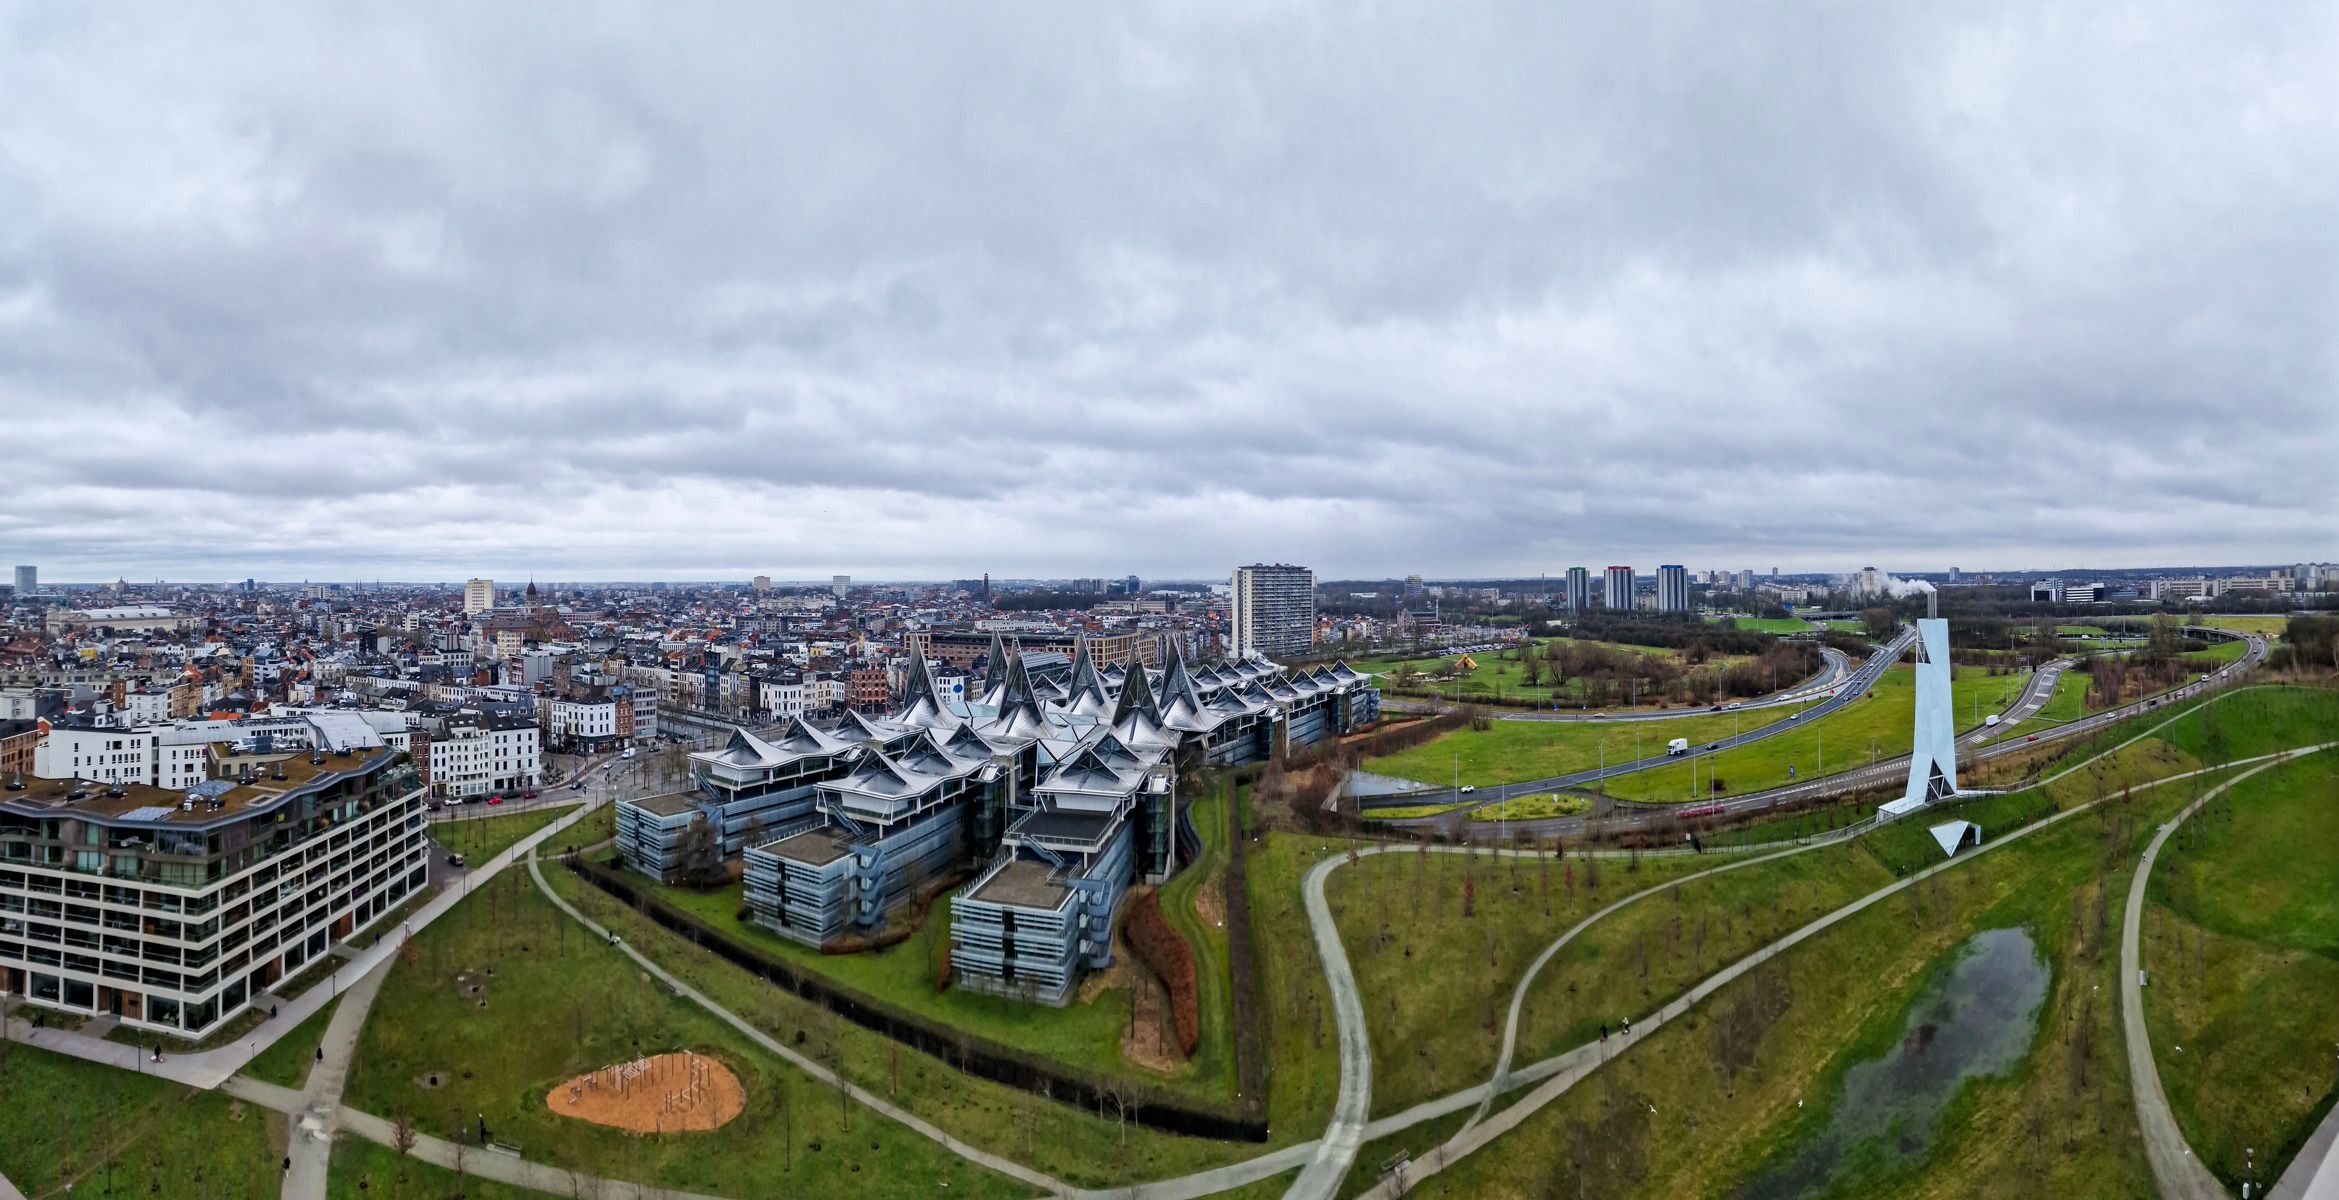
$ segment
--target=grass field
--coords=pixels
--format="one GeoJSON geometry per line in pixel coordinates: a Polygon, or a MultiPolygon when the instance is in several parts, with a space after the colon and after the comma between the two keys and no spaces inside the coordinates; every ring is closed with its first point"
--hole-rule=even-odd
{"type": "Polygon", "coordinates": [[[1639,861],[1589,860],[1453,854],[1414,849],[1362,857],[1332,873],[1325,888],[1363,997],[1375,1060],[1372,1109],[1382,1115],[1484,1079],[1493,1066],[1511,990],[1527,964],[1550,939],[1606,903],[1714,864],[1698,857],[1650,856],[1639,861]]]}
{"type": "MultiPolygon", "coordinates": [[[[2053,975],[2030,1052],[2012,1070],[1967,1082],[1940,1119],[1929,1150],[1904,1163],[1874,1147],[1855,1152],[1816,1195],[1941,1197],[2056,1196],[2132,1197],[2153,1191],[2131,1119],[2113,1002],[2121,879],[2104,864],[2128,864],[2156,821],[2184,801],[2181,787],[2139,794],[2132,808],[2077,817],[1892,896],[1782,955],[1632,1048],[1491,1147],[1422,1185],[1417,1194],[1447,1197],[1722,1195],[1816,1137],[1851,1065],[1881,1052],[1900,1037],[1911,1001],[1951,949],[1979,930],[2015,927],[2030,933],[2053,975]]],[[[1613,941],[1587,971],[1567,971],[1580,996],[1547,1020],[1563,1027],[1591,1008],[1631,1003],[1638,980],[1637,952],[1615,966],[1613,941]],[[1592,989],[1616,989],[1620,975],[1627,994],[1603,1001],[1592,989]]],[[[1680,915],[1684,925],[1728,915],[1747,926],[1780,919],[1755,913],[1765,880],[1722,877],[1711,890],[1685,885],[1680,915]]],[[[1856,850],[1812,851],[1785,903],[1813,911],[1861,881],[1835,882],[1822,857],[1856,850]]],[[[1664,900],[1609,937],[1646,939],[1656,979],[1659,943],[1695,942],[1670,931],[1672,901],[1664,900]]],[[[1875,880],[1882,863],[1858,869],[1875,880]]],[[[1652,1004],[1666,989],[1652,982],[1652,1004]]]]}
{"type": "Polygon", "coordinates": [[[333,1012],[337,1009],[339,997],[335,996],[320,1009],[250,1061],[242,1073],[256,1079],[297,1090],[305,1086],[306,1078],[333,1012]]]}
{"type": "MultiPolygon", "coordinates": [[[[1763,790],[1867,764],[1872,759],[1906,753],[1911,745],[1915,702],[1913,669],[1903,666],[1889,669],[1869,693],[1842,709],[1762,741],[1660,767],[1611,778],[1599,787],[1615,797],[1641,800],[1680,801],[1763,790]],[[1717,792],[1710,783],[1718,777],[1727,787],[1717,792]]],[[[1953,706],[1960,728],[1977,722],[1976,709],[1982,714],[1998,711],[2019,694],[2029,675],[1989,675],[1978,669],[1958,668],[1952,681],[1953,706]]],[[[1693,745],[1711,738],[1690,735],[1693,745]]]]}
{"type": "Polygon", "coordinates": [[[2284,633],[2289,618],[2278,615],[2232,615],[2200,614],[2187,617],[2188,624],[2274,637],[2284,633]]]}
{"type": "Polygon", "coordinates": [[[1471,800],[1457,803],[1451,801],[1427,804],[1422,804],[1367,810],[1368,818],[1389,820],[1412,819],[1439,815],[1475,802],[1471,800]]]}
{"type": "MultiPolygon", "coordinates": [[[[1257,1154],[1260,1147],[1161,1134],[971,1076],[940,1061],[829,1015],[815,1005],[681,941],[571,873],[546,866],[547,883],[563,897],[667,969],[778,1040],[790,1043],[805,1034],[799,1050],[832,1060],[856,1083],[888,1098],[966,1142],[1002,1154],[1079,1185],[1097,1187],[1178,1174],[1257,1154]]],[[[1310,1136],[1301,1128],[1286,1138],[1310,1136]]]]}
{"type": "Polygon", "coordinates": [[[1458,730],[1398,754],[1364,761],[1363,769],[1442,786],[1451,782],[1459,754],[1460,783],[1479,787],[1562,775],[1597,767],[1604,761],[1616,765],[1638,757],[1661,754],[1668,739],[1685,736],[1698,744],[1784,720],[1795,710],[1783,707],[1766,707],[1678,718],[1661,722],[1568,722],[1495,720],[1487,730],[1458,730]]]}
{"type": "Polygon", "coordinates": [[[432,840],[448,851],[462,854],[475,863],[481,862],[572,811],[576,805],[563,805],[494,816],[434,821],[428,827],[432,840]]]}
{"type": "Polygon", "coordinates": [[[949,911],[946,900],[930,905],[924,926],[906,940],[881,950],[849,954],[823,954],[755,924],[738,920],[743,888],[737,884],[706,891],[641,883],[646,888],[728,935],[804,969],[949,1025],[1086,1070],[1131,1078],[1210,1099],[1230,1099],[1233,1094],[1232,1056],[1207,1056],[1165,1076],[1127,1062],[1121,1054],[1121,1033],[1129,1018],[1133,994],[1129,986],[1088,986],[1068,1005],[1037,1021],[1031,1005],[1015,998],[989,995],[958,988],[936,991],[936,971],[947,952],[949,911]]]}
{"type": "Polygon", "coordinates": [[[1742,616],[1734,618],[1734,628],[1786,635],[1812,632],[1820,628],[1805,619],[1795,617],[1781,618],[1762,618],[1742,616]]]}
{"type": "MultiPolygon", "coordinates": [[[[390,1118],[409,1113],[423,1131],[453,1139],[483,1116],[493,1137],[535,1160],[605,1176],[732,1195],[801,1190],[817,1194],[922,1195],[944,1185],[955,1195],[1007,1196],[1020,1190],[890,1121],[878,1119],[803,1074],[755,1049],[704,1011],[658,986],[610,946],[591,938],[535,893],[524,870],[498,875],[418,936],[383,986],[352,1068],[345,1099],[351,1106],[390,1118]],[[554,1116],[544,1103],[548,1088],[576,1074],[642,1055],[687,1048],[722,1059],[746,1084],[747,1111],[714,1132],[645,1137],[554,1116]]],[[[835,1038],[829,1023],[813,1022],[801,1031],[808,1055],[833,1054],[835,1038]]]]}
{"type": "Polygon", "coordinates": [[[1540,793],[1531,795],[1512,797],[1470,812],[1469,821],[1493,823],[1573,815],[1589,810],[1591,799],[1579,795],[1559,793],[1540,793]]]}
{"type": "Polygon", "coordinates": [[[7,1118],[0,1121],[0,1171],[28,1196],[63,1195],[116,1198],[184,1195],[252,1200],[279,1195],[283,1124],[274,1114],[216,1092],[199,1092],[158,1078],[14,1044],[0,1046],[0,1084],[10,1099],[7,1118]]]}
{"type": "Polygon", "coordinates": [[[466,1200],[540,1200],[546,1193],[514,1187],[469,1174],[459,1177],[448,1169],[418,1159],[401,1157],[393,1149],[349,1135],[336,1142],[329,1165],[327,1192],[328,1200],[379,1200],[384,1197],[462,1197],[466,1200]]]}
{"type": "Polygon", "coordinates": [[[2333,1031],[2339,1029],[2339,767],[2328,752],[2253,776],[2197,814],[2164,847],[2152,881],[2145,927],[2146,1011],[2163,1084],[2193,1150],[2232,1189],[2250,1177],[2246,1148],[2254,1148],[2259,1184],[2276,1179],[2339,1093],[2339,1059],[2333,1031]]]}
{"type": "Polygon", "coordinates": [[[1192,1070],[1197,1078],[1233,1078],[1235,1069],[1231,1014],[1231,975],[1223,906],[1223,886],[1231,812],[1231,785],[1218,782],[1193,801],[1192,820],[1204,846],[1201,855],[1161,888],[1161,910],[1195,950],[1200,1034],[1192,1070]]]}
{"type": "MultiPolygon", "coordinates": [[[[1468,656],[1477,666],[1459,681],[1438,682],[1427,677],[1443,673],[1463,656],[1378,656],[1351,664],[1356,670],[1382,675],[1384,686],[1393,686],[1391,674],[1400,662],[1410,662],[1423,675],[1410,686],[1433,691],[1445,698],[1464,701],[1475,699],[1577,703],[1583,696],[1577,680],[1557,689],[1547,684],[1525,685],[1523,663],[1505,657],[1504,651],[1492,651],[1468,656]]],[[[1667,657],[1681,657],[1680,649],[1612,643],[1589,643],[1567,638],[1534,638],[1532,645],[1563,644],[1598,644],[1623,653],[1667,657]]],[[[1705,667],[1718,667],[1747,660],[1747,656],[1713,655],[1706,658],[1705,667]]]]}

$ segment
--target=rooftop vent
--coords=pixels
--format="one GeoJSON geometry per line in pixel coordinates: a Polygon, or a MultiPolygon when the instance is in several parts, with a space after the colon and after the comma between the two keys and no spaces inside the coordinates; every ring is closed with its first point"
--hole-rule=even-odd
{"type": "Polygon", "coordinates": [[[20,771],[12,774],[5,786],[7,791],[18,791],[25,790],[27,786],[20,771]]]}
{"type": "Polygon", "coordinates": [[[274,765],[270,778],[274,781],[285,781],[287,777],[282,760],[278,760],[274,765]]]}

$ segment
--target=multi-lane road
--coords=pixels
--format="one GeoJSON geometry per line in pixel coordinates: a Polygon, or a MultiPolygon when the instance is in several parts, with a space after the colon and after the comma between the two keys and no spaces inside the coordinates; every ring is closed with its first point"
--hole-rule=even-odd
{"type": "MultiPolygon", "coordinates": [[[[1694,754],[1716,753],[1792,730],[1855,702],[1871,688],[1877,679],[1915,643],[1914,628],[1905,630],[1871,656],[1836,687],[1813,686],[1763,703],[1770,705],[1800,704],[1809,706],[1790,717],[1696,747],[1694,754]]],[[[1504,794],[1527,794],[1595,784],[1611,777],[1680,761],[1680,756],[1656,754],[1570,774],[1506,784],[1504,794]]],[[[1455,794],[1451,788],[1427,787],[1413,791],[1375,796],[1364,802],[1368,816],[1371,808],[1419,804],[1436,797],[1455,794]]],[[[1498,797],[1487,796],[1488,804],[1498,797]]]]}
{"type": "MultiPolygon", "coordinates": [[[[1784,787],[1741,795],[1708,805],[1632,805],[1629,810],[1601,817],[1577,816],[1516,821],[1467,823],[1458,810],[1439,816],[1389,824],[1436,828],[1502,842],[1522,834],[1538,837],[1581,835],[1595,820],[1602,831],[1626,831],[1691,810],[1704,814],[1742,814],[1820,798],[1888,787],[1907,775],[1908,756],[1904,754],[1871,765],[1784,787]]],[[[2023,693],[1994,726],[1979,725],[1959,735],[1962,761],[1967,764],[1987,761],[2056,741],[2082,737],[2165,704],[2225,685],[2264,659],[2269,647],[2265,637],[2218,630],[2188,630],[2226,639],[2240,638],[2246,645],[2243,657],[2176,689],[2020,736],[2011,736],[2011,728],[2035,716],[2051,699],[2056,681],[2069,664],[2065,659],[2042,666],[2023,693]]],[[[1523,794],[1544,785],[1511,786],[1511,794],[1523,794]]],[[[1794,724],[1780,721],[1773,729],[1794,724]]]]}

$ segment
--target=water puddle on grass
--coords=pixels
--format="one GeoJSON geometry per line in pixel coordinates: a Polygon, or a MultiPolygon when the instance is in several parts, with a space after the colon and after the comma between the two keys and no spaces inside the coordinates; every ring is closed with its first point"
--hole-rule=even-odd
{"type": "Polygon", "coordinates": [[[1865,1169],[1890,1168],[1922,1154],[1932,1142],[1941,1113],[1967,1080],[2001,1073],[2021,1059],[2031,1045],[2050,973],[2027,932],[2015,928],[1978,933],[1954,950],[1955,962],[1911,1005],[1899,1042],[1881,1057],[1857,1063],[1847,1071],[1825,1131],[1789,1159],[1756,1177],[1736,1193],[1736,1200],[1782,1200],[1820,1192],[1854,1159],[1865,1169]]]}

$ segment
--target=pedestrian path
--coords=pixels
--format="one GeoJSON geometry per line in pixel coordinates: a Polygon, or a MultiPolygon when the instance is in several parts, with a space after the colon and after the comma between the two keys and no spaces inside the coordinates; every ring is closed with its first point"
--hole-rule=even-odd
{"type": "Polygon", "coordinates": [[[2289,1167],[2268,1193],[2269,1200],[2339,1200],[2339,1105],[2334,1105],[2296,1156],[2289,1167]]]}
{"type": "Polygon", "coordinates": [[[2143,1009],[2144,980],[2141,959],[2141,928],[2151,870],[2161,849],[2177,828],[2203,806],[2250,777],[2290,759],[2325,747],[2315,747],[2288,752],[2231,778],[2192,802],[2156,831],[2131,878],[2122,923],[2121,964],[2121,1002],[2123,1027],[2136,1115],[2148,1161],[2163,1200],[2226,1200],[2226,1189],[2192,1151],[2170,1107],[2157,1068],[2143,1009]]]}
{"type": "Polygon", "coordinates": [[[326,1194],[331,1146],[339,1124],[340,1101],[370,1007],[389,974],[392,964],[384,961],[348,990],[327,1026],[302,1096],[302,1112],[295,1118],[288,1153],[290,1163],[282,1188],[282,1200],[323,1200],[326,1194]]]}

